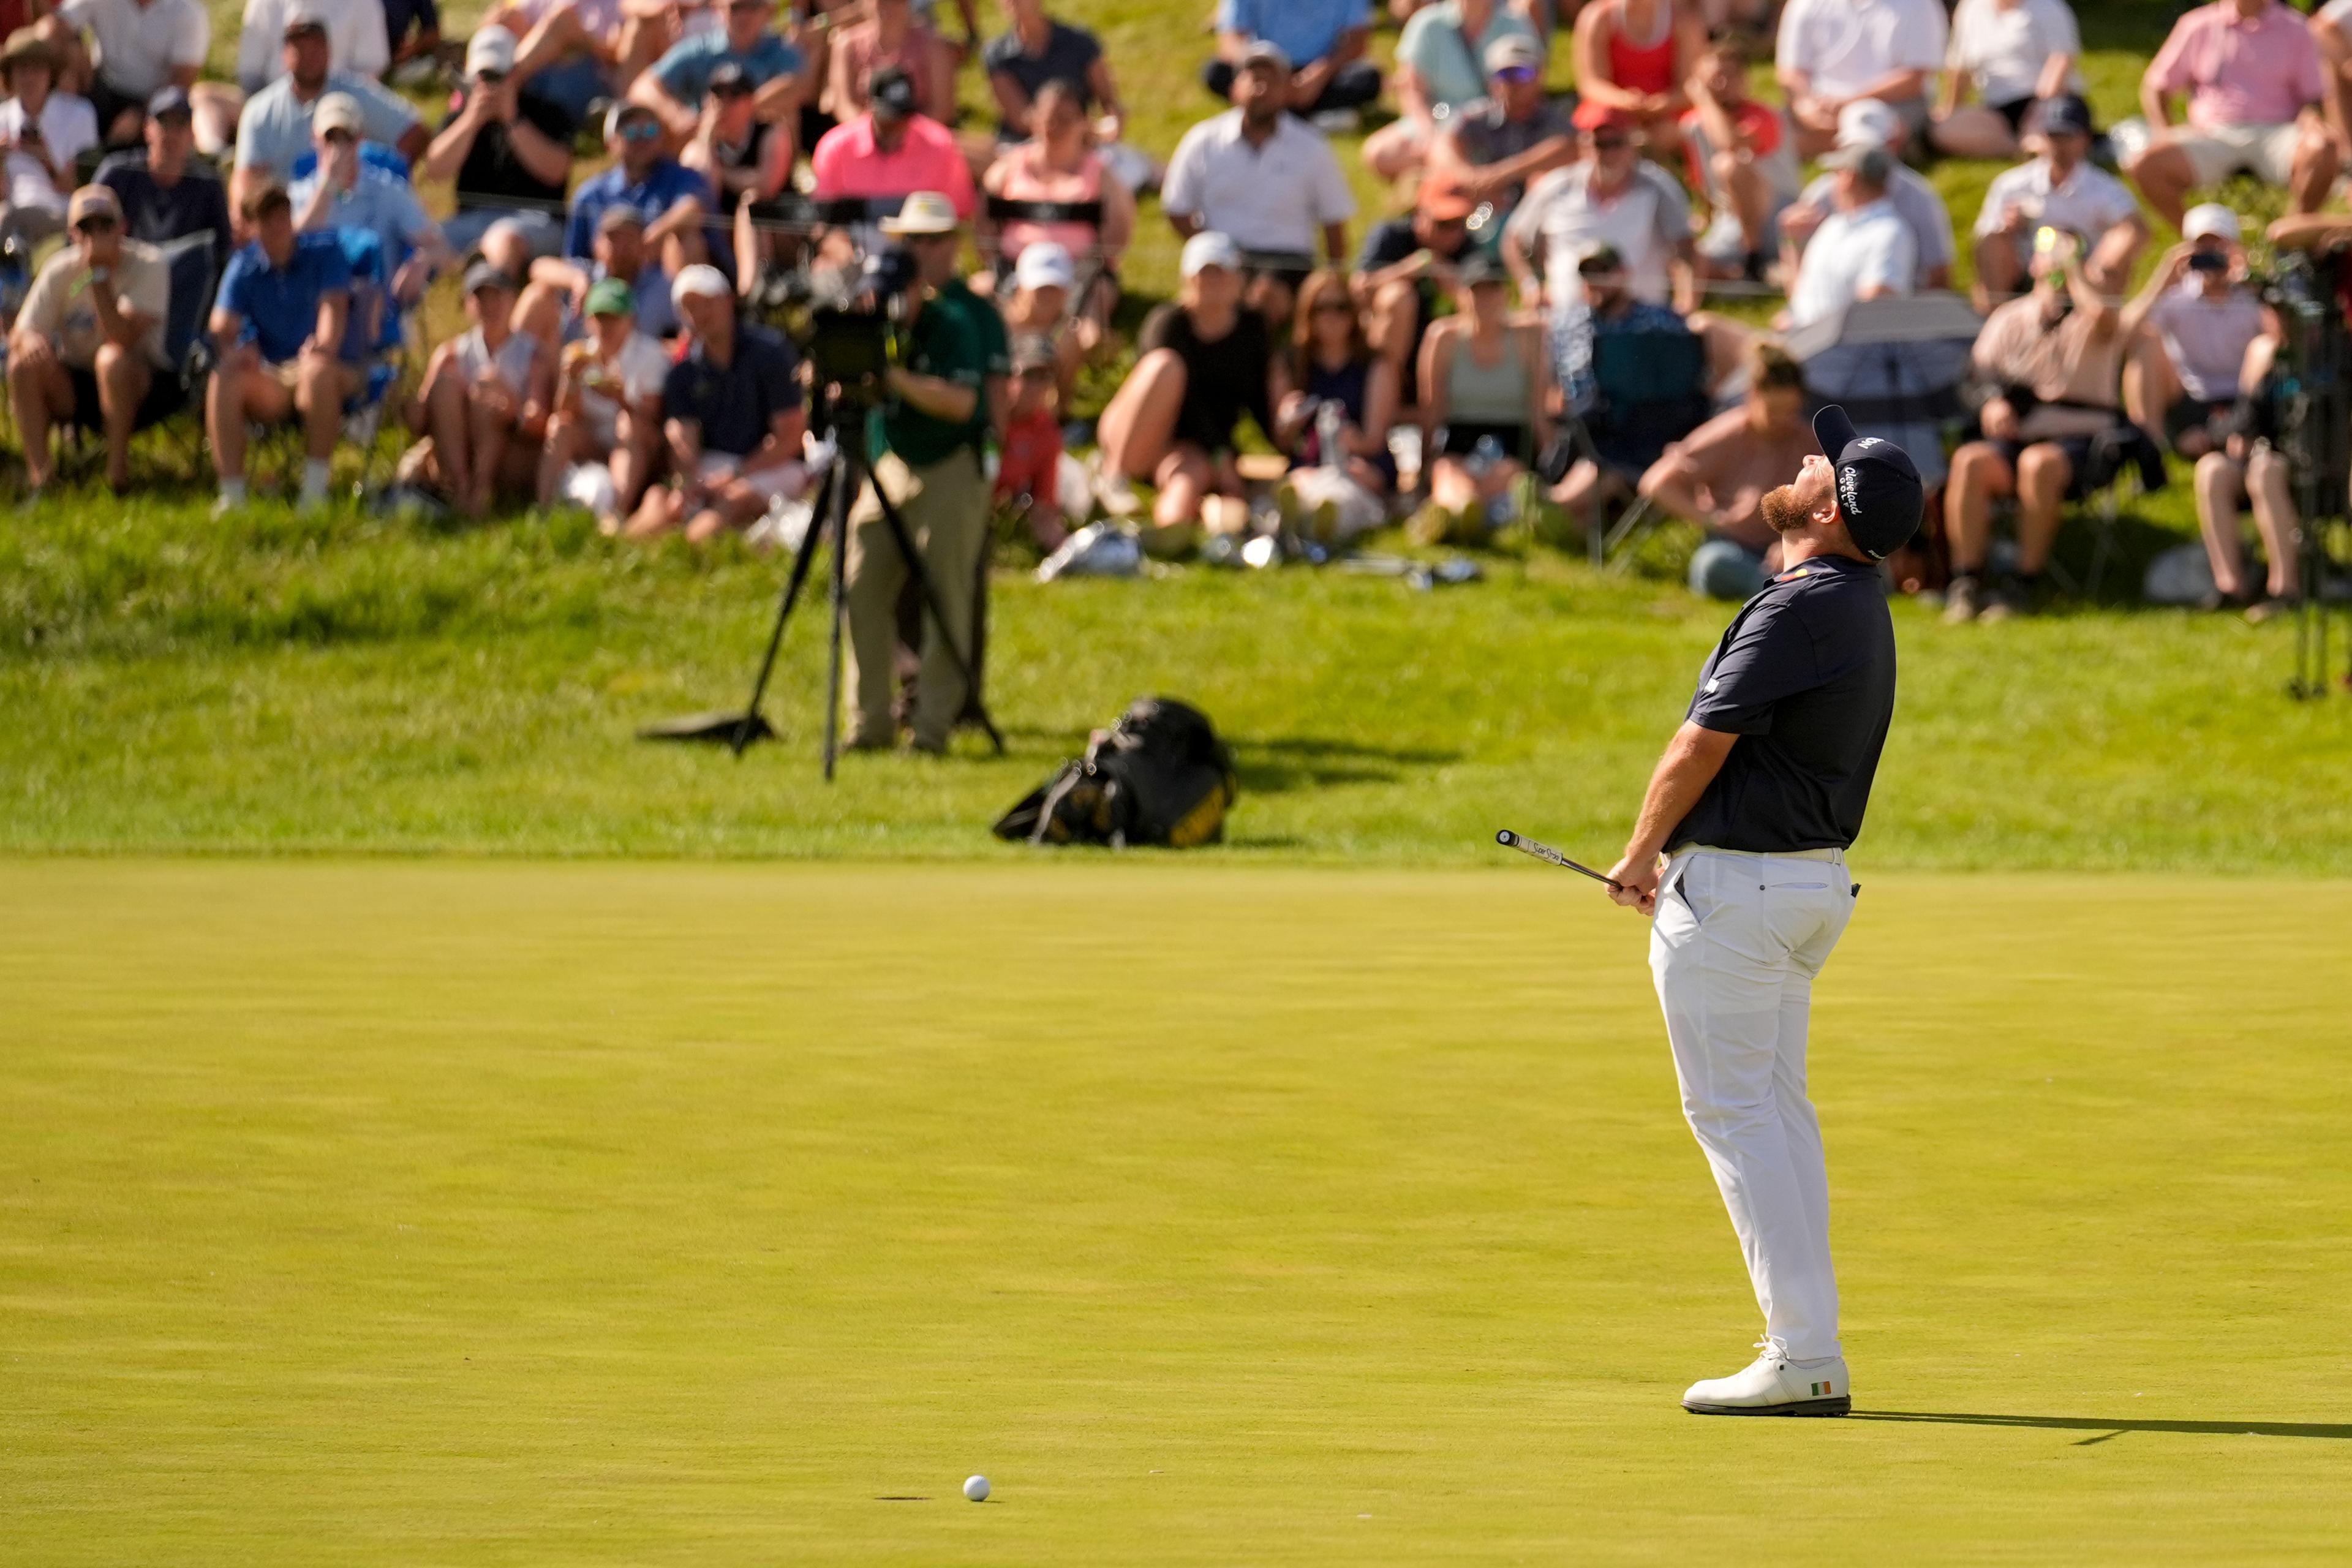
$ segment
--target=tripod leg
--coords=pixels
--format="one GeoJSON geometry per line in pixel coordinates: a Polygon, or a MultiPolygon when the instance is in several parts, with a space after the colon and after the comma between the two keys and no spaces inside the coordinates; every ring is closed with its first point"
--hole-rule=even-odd
{"type": "Polygon", "coordinates": [[[849,546],[848,514],[857,481],[856,462],[845,442],[836,468],[825,524],[832,533],[829,658],[824,714],[824,777],[829,783],[833,780],[838,750],[838,724],[843,668],[842,641],[846,608],[846,563],[849,546]]]}
{"type": "MultiPolygon", "coordinates": [[[[752,741],[767,684],[772,677],[786,623],[803,590],[823,532],[823,508],[812,515],[806,534],[800,544],[744,714],[730,744],[734,754],[740,757],[752,741]]],[[[830,487],[834,477],[828,473],[826,483],[830,487]]]]}
{"type": "Polygon", "coordinates": [[[998,754],[1004,752],[1004,743],[981,698],[975,670],[964,649],[959,647],[947,621],[938,590],[902,515],[877,480],[873,483],[879,510],[911,575],[918,583],[945,647],[966,686],[967,703],[998,754]]]}

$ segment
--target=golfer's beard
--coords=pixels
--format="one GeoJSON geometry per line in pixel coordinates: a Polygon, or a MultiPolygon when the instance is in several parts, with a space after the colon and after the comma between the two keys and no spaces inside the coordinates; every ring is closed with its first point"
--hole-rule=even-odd
{"type": "Polygon", "coordinates": [[[1759,503],[1762,517],[1776,533],[1784,534],[1805,527],[1810,521],[1811,512],[1800,500],[1793,485],[1784,485],[1764,494],[1759,503]]]}

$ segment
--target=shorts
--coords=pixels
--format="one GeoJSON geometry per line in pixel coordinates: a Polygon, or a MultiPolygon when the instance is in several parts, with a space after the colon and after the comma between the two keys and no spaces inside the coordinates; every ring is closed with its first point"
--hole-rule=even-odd
{"type": "Polygon", "coordinates": [[[2167,444],[2177,448],[2181,437],[2194,429],[2204,429],[2216,446],[2220,445],[2227,425],[2234,412],[2236,399],[2208,400],[2184,395],[2166,409],[2163,418],[2163,429],[2167,444]]]}
{"type": "Polygon", "coordinates": [[[2063,453],[2069,465],[2068,480],[2063,499],[2070,501],[2082,500],[2089,492],[2085,479],[2090,470],[2091,449],[2096,437],[2089,435],[2044,437],[2038,440],[1994,440],[1988,442],[2011,468],[2013,475],[2021,452],[2032,447],[2044,445],[2055,446],[2063,453]]]}
{"type": "Polygon", "coordinates": [[[86,95],[94,110],[102,143],[108,147],[140,145],[136,134],[124,142],[109,142],[107,137],[115,121],[126,110],[136,110],[143,120],[149,95],[126,93],[107,81],[102,73],[94,73],[88,86],[86,95]]]}
{"type": "Polygon", "coordinates": [[[2250,172],[2264,184],[2284,187],[2291,179],[2294,152],[2302,132],[2293,121],[2280,124],[2221,127],[2197,131],[2175,131],[2170,143],[2183,152],[2192,165],[2197,186],[2217,185],[2240,170],[2250,172]]]}
{"type": "MultiPolygon", "coordinates": [[[[299,356],[281,362],[264,362],[262,371],[290,395],[296,392],[299,384],[301,362],[299,356]]],[[[338,362],[337,368],[343,379],[342,396],[346,402],[358,395],[364,384],[364,374],[362,367],[344,362],[338,362]]]]}
{"type": "Polygon", "coordinates": [[[2024,120],[2039,101],[2030,95],[2001,103],[1990,103],[1985,106],[2003,118],[2012,135],[2021,134],[2024,120]]]}
{"type": "Polygon", "coordinates": [[[797,461],[788,461],[771,468],[747,473],[740,471],[741,458],[732,454],[705,452],[698,458],[696,479],[709,488],[740,480],[769,501],[799,498],[807,490],[808,474],[805,466],[797,461]]]}
{"type": "MultiPolygon", "coordinates": [[[[133,417],[133,429],[142,429],[169,417],[189,404],[189,394],[178,374],[151,364],[151,384],[133,417]]],[[[74,407],[72,422],[82,428],[100,429],[104,426],[95,370],[69,365],[66,369],[72,390],[74,407]]]]}

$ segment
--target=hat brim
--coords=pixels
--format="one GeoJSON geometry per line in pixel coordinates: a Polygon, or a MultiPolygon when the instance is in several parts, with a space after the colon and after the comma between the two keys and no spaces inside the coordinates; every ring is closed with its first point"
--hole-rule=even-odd
{"type": "Polygon", "coordinates": [[[1830,404],[1818,410],[1812,418],[1812,428],[1822,453],[1834,464],[1849,444],[1859,438],[1859,432],[1841,405],[1830,404]]]}
{"type": "Polygon", "coordinates": [[[961,226],[952,218],[943,221],[918,219],[904,223],[895,218],[884,218],[877,225],[883,234],[896,237],[922,237],[955,234],[961,226]]]}

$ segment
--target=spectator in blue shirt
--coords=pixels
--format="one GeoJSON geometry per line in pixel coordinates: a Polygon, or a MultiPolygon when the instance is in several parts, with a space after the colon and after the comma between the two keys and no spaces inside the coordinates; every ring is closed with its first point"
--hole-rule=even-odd
{"type": "Polygon", "coordinates": [[[715,210],[716,203],[707,181],[662,152],[664,132],[660,120],[644,104],[632,101],[614,105],[607,114],[605,142],[616,161],[611,168],[582,184],[573,194],[565,238],[564,255],[578,259],[591,258],[599,221],[606,208],[618,205],[633,209],[645,218],[645,245],[672,278],[688,266],[708,258],[701,230],[702,220],[715,210]]]}
{"type": "Polygon", "coordinates": [[[300,234],[296,229],[291,201],[284,186],[269,182],[248,197],[242,216],[254,237],[229,262],[210,321],[219,361],[206,393],[206,427],[221,487],[216,511],[243,505],[247,498],[245,462],[248,424],[276,425],[298,416],[304,428],[307,448],[299,504],[310,510],[326,502],[330,461],[346,402],[361,389],[361,370],[338,357],[349,316],[352,278],[341,247],[333,234],[300,234]]]}
{"type": "Polygon", "coordinates": [[[1377,99],[1382,84],[1379,69],[1365,58],[1372,18],[1367,0],[1221,0],[1214,21],[1220,53],[1202,68],[1202,81],[1218,97],[1229,99],[1243,57],[1254,42],[1271,43],[1291,65],[1286,108],[1297,115],[1344,117],[1351,129],[1356,110],[1377,99]]]}
{"type": "Polygon", "coordinates": [[[696,134],[712,75],[723,63],[738,65],[753,86],[756,118],[783,126],[790,134],[797,126],[800,74],[804,62],[799,50],[767,26],[774,9],[769,0],[729,0],[724,11],[724,29],[700,32],[676,44],[631,86],[627,99],[652,110],[674,138],[682,141],[696,134]]]}
{"type": "Polygon", "coordinates": [[[391,281],[393,297],[404,307],[415,303],[434,276],[449,263],[452,255],[438,226],[425,213],[411,184],[360,157],[362,114],[357,101],[332,92],[320,101],[311,121],[318,163],[312,174],[294,182],[289,191],[299,232],[356,227],[376,233],[394,270],[391,281]]]}

